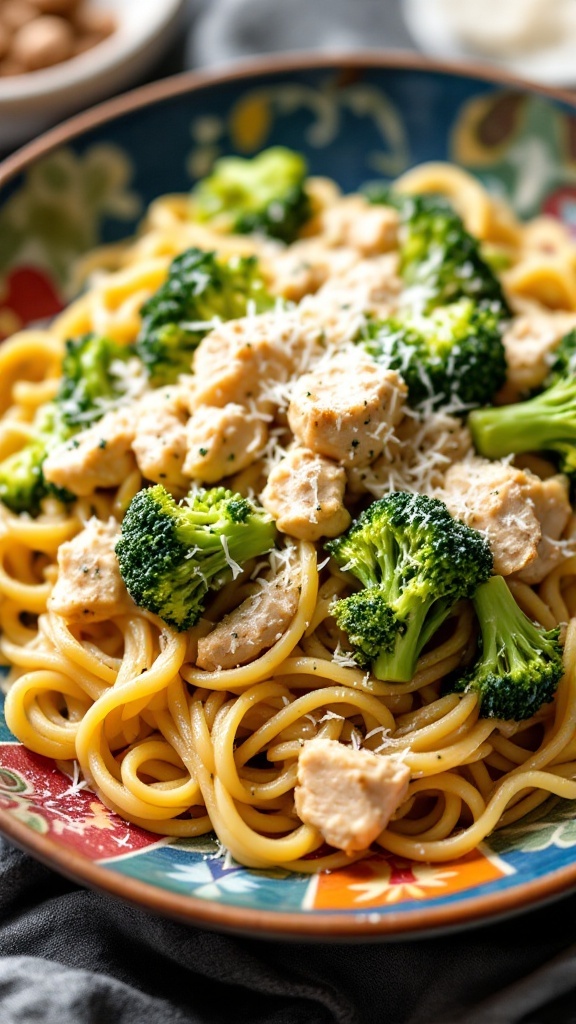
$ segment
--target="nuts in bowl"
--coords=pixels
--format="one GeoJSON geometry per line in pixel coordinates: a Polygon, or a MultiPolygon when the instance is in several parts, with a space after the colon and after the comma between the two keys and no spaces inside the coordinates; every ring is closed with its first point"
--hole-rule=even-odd
{"type": "Polygon", "coordinates": [[[66,117],[136,84],[161,57],[184,23],[185,0],[102,0],[0,0],[0,154],[24,142],[66,117]]]}
{"type": "Polygon", "coordinates": [[[6,77],[46,68],[72,58],[96,45],[112,34],[116,27],[116,18],[112,10],[97,9],[84,0],[3,0],[0,4],[0,75],[6,77]]]}

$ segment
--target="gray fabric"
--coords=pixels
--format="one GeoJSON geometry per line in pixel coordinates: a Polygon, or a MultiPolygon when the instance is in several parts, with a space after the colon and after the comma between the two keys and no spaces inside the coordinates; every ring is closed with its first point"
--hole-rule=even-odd
{"type": "Polygon", "coordinates": [[[488,926],[422,940],[360,944],[287,942],[222,934],[172,922],[99,893],[83,889],[54,874],[7,843],[0,841],[0,1024],[228,1024],[430,1024],[576,1024],[576,899],[574,895],[536,911],[488,926]]]}

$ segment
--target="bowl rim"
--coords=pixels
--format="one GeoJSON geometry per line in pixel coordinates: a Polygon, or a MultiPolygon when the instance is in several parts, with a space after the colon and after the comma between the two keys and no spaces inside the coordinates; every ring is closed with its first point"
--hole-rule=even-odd
{"type": "Polygon", "coordinates": [[[273,911],[252,909],[176,893],[109,869],[106,865],[93,861],[74,849],[57,843],[50,837],[38,833],[0,808],[0,830],[2,835],[43,864],[78,884],[126,901],[133,905],[186,924],[251,937],[267,937],[284,940],[335,942],[353,940],[364,942],[418,939],[463,930],[471,926],[488,926],[500,920],[533,910],[568,895],[576,889],[576,863],[510,889],[485,895],[471,895],[453,904],[409,911],[404,910],[358,914],[350,911],[273,911]]]}
{"type": "Polygon", "coordinates": [[[162,101],[207,87],[254,77],[309,70],[339,67],[343,69],[387,69],[427,71],[464,78],[475,78],[490,84],[507,86],[549,97],[576,110],[576,95],[574,91],[547,86],[501,70],[483,62],[442,61],[404,50],[367,49],[356,51],[295,51],[276,56],[255,57],[236,61],[225,69],[221,65],[211,69],[184,71],[122,92],[118,95],[91,106],[41,133],[38,137],[26,143],[0,161],[0,189],[30,164],[51,150],[108,121],[162,101]]]}
{"type": "MultiPolygon", "coordinates": [[[[113,871],[79,853],[35,832],[0,808],[0,832],[39,861],[77,883],[102,891],[147,910],[189,924],[251,937],[266,936],[285,940],[364,941],[427,938],[439,933],[464,929],[470,925],[487,925],[505,917],[529,911],[576,890],[576,862],[538,878],[500,892],[468,896],[453,904],[414,911],[398,911],[374,916],[373,920],[346,912],[282,912],[254,910],[177,894],[113,871]]],[[[317,69],[387,69],[429,71],[506,86],[549,97],[576,111],[576,94],[566,90],[545,86],[480,63],[435,60],[407,51],[366,50],[319,53],[304,51],[235,62],[231,67],[179,73],[138,87],[96,105],[51,128],[0,162],[0,190],[41,156],[92,129],[151,104],[216,85],[257,77],[317,69]]]]}

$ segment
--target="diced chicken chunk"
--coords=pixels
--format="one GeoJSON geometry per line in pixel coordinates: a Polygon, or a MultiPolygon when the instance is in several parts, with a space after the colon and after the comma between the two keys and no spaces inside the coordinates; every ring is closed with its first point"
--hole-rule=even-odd
{"type": "Polygon", "coordinates": [[[193,366],[195,374],[191,407],[203,404],[222,407],[229,403],[247,405],[259,399],[269,385],[287,380],[294,366],[295,350],[300,345],[300,333],[295,318],[270,313],[229,321],[219,326],[206,335],[195,352],[193,366]]]}
{"type": "Polygon", "coordinates": [[[246,468],[256,461],[266,443],[268,431],[266,423],[258,415],[235,403],[229,403],[223,407],[201,406],[194,412],[187,425],[187,439],[188,451],[184,465],[184,471],[189,477],[213,484],[223,478],[246,468]]]}
{"type": "Polygon", "coordinates": [[[139,469],[145,478],[156,483],[162,483],[172,494],[181,495],[187,491],[189,482],[184,473],[183,469],[187,448],[186,424],[188,417],[186,398],[182,389],[175,388],[161,388],[146,395],[137,405],[135,411],[136,434],[132,446],[139,469]]]}
{"type": "Polygon", "coordinates": [[[349,489],[355,494],[369,493],[378,498],[394,490],[414,491],[432,496],[442,486],[447,469],[455,462],[462,460],[473,448],[470,432],[460,419],[441,412],[435,412],[422,418],[407,414],[396,429],[394,436],[389,438],[383,454],[369,467],[350,467],[347,471],[349,489]]]}
{"type": "Polygon", "coordinates": [[[516,578],[531,585],[540,583],[566,556],[566,547],[560,540],[568,524],[572,513],[569,497],[569,483],[565,476],[559,475],[543,480],[533,474],[527,474],[529,478],[529,499],[533,505],[535,513],[540,523],[542,536],[538,544],[536,558],[516,574],[516,578]]]}
{"type": "Polygon", "coordinates": [[[305,342],[295,369],[296,374],[302,374],[326,356],[327,350],[339,350],[349,345],[366,325],[366,318],[360,306],[342,300],[336,295],[322,297],[313,295],[305,297],[294,312],[305,342]]]}
{"type": "Polygon", "coordinates": [[[331,739],[315,738],[304,743],[298,761],[298,785],[294,793],[297,813],[303,822],[317,828],[328,844],[351,855],[367,848],[386,827],[396,810],[406,798],[411,771],[406,765],[390,756],[376,754],[368,750],[355,750],[331,739]]]}
{"type": "Polygon", "coordinates": [[[403,286],[399,273],[399,261],[397,252],[391,252],[369,259],[364,259],[340,272],[334,272],[316,294],[317,301],[354,307],[376,316],[385,317],[392,315],[396,311],[403,286]]]}
{"type": "Polygon", "coordinates": [[[58,576],[48,601],[48,610],[61,616],[69,623],[95,622],[107,620],[114,616],[128,613],[134,607],[120,574],[114,548],[120,534],[118,523],[111,517],[106,523],[94,517],[89,520],[83,530],[72,539],[60,545],[58,552],[58,576]]]}
{"type": "Polygon", "coordinates": [[[297,612],[301,587],[299,567],[289,565],[276,575],[262,580],[259,591],[246,599],[235,609],[223,618],[213,631],[198,641],[198,651],[196,663],[199,667],[208,671],[232,668],[253,661],[262,652],[273,646],[281,637],[289,626],[297,612]]]}
{"type": "Polygon", "coordinates": [[[289,425],[297,440],[302,446],[346,465],[366,465],[375,460],[383,451],[388,437],[403,417],[405,397],[407,393],[406,385],[396,372],[382,367],[356,348],[338,354],[309,373],[301,376],[295,385],[288,411],[289,425]]]}
{"type": "Polygon", "coordinates": [[[443,490],[437,495],[446,503],[452,514],[486,535],[494,557],[494,573],[506,576],[524,569],[536,559],[542,532],[532,496],[543,482],[531,474],[499,461],[494,462],[478,457],[453,464],[446,473],[443,490]]]}
{"type": "Polygon", "coordinates": [[[526,395],[535,388],[541,385],[549,371],[552,354],[564,334],[576,327],[576,314],[560,311],[552,311],[533,303],[525,303],[523,312],[513,320],[503,336],[507,365],[507,382],[499,397],[500,401],[513,402],[526,395]]]}
{"type": "Polygon", "coordinates": [[[344,197],[326,208],[322,213],[320,219],[320,232],[325,241],[331,246],[346,246],[357,250],[362,256],[373,256],[387,252],[397,247],[399,218],[397,212],[389,206],[371,204],[363,196],[352,195],[344,197]]]}
{"type": "Polygon", "coordinates": [[[330,277],[334,273],[341,273],[358,262],[359,254],[352,248],[333,248],[327,245],[325,241],[314,237],[299,240],[287,247],[285,251],[276,256],[268,268],[268,281],[271,292],[293,301],[298,301],[306,295],[316,292],[330,277]]]}
{"type": "Polygon", "coordinates": [[[346,483],[345,470],[332,461],[303,448],[294,448],[288,452],[285,458],[273,468],[269,475],[267,484],[260,496],[261,503],[273,517],[279,530],[293,537],[304,540],[315,541],[322,537],[334,537],[339,535],[350,525],[351,517],[344,505],[344,495],[346,483]]]}
{"type": "Polygon", "coordinates": [[[135,434],[135,419],[133,409],[129,407],[108,412],[93,426],[77,434],[69,441],[59,446],[48,456],[43,465],[43,472],[46,480],[81,497],[90,495],[98,488],[110,488],[119,486],[136,467],[134,456],[131,447],[135,434]]]}

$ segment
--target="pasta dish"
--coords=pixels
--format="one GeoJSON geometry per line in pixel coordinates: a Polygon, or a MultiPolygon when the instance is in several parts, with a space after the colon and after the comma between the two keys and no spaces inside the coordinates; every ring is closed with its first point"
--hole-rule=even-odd
{"type": "Polygon", "coordinates": [[[237,863],[309,873],[335,869],[380,849],[418,861],[441,862],[464,856],[495,829],[521,818],[551,796],[576,800],[576,593],[576,249],[563,225],[547,216],[524,223],[471,176],[450,164],[420,164],[390,185],[377,180],[346,196],[332,180],[310,176],[301,155],[277,146],[250,160],[223,157],[189,195],[165,195],[153,202],[134,237],[90,253],[78,268],[78,297],[49,324],[23,329],[0,347],[0,655],[5,666],[7,726],[25,746],[84,778],[104,804],[127,820],[162,836],[196,837],[212,831],[237,863]]]}

